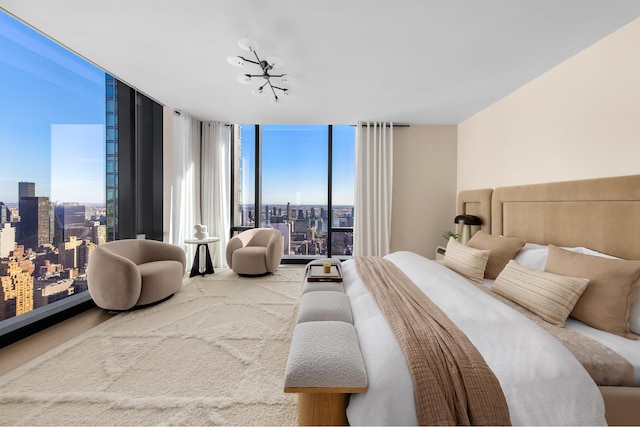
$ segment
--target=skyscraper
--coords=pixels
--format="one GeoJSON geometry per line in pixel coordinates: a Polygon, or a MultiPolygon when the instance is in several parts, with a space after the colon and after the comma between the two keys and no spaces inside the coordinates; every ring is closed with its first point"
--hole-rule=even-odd
{"type": "Polygon", "coordinates": [[[109,74],[105,74],[106,108],[106,211],[106,227],[109,240],[116,240],[118,237],[117,232],[118,224],[117,222],[119,205],[118,172],[118,118],[118,101],[117,80],[109,74]]]}
{"type": "MultiPolygon", "coordinates": [[[[26,210],[22,203],[22,197],[35,197],[35,183],[31,182],[19,182],[18,195],[18,206],[20,215],[22,215],[23,209],[26,210]]],[[[22,230],[22,220],[18,225],[17,232],[18,241],[22,242],[24,236],[22,230]]]]}
{"type": "Polygon", "coordinates": [[[55,242],[58,244],[69,240],[71,236],[82,237],[84,232],[82,228],[86,228],[86,232],[89,233],[90,231],[88,227],[86,227],[86,207],[77,203],[62,203],[64,204],[54,206],[55,226],[55,242]]]}
{"type": "Polygon", "coordinates": [[[4,258],[9,257],[10,253],[15,249],[16,243],[16,231],[8,221],[4,223],[0,223],[0,258],[4,258]]]}
{"type": "Polygon", "coordinates": [[[35,197],[35,183],[31,182],[19,182],[19,204],[20,224],[18,236],[18,242],[26,248],[30,248],[34,249],[42,245],[52,243],[53,237],[53,213],[51,208],[51,204],[48,197],[35,197]]]}
{"type": "Polygon", "coordinates": [[[19,182],[19,199],[23,197],[34,197],[35,195],[35,183],[31,182],[19,182]]]}
{"type": "Polygon", "coordinates": [[[3,225],[3,224],[11,222],[11,213],[7,206],[2,202],[0,202],[0,229],[3,225]]]}
{"type": "Polygon", "coordinates": [[[51,205],[48,197],[21,197],[19,202],[20,206],[21,227],[19,243],[25,246],[25,248],[36,248],[42,245],[51,243],[52,239],[51,218],[52,220],[51,205]]]}

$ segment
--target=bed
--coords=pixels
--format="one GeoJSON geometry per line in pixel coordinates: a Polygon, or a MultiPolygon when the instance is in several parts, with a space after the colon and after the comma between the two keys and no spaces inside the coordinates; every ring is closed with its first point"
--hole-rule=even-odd
{"type": "MultiPolygon", "coordinates": [[[[546,278],[555,273],[564,284],[564,269],[587,260],[589,265],[609,265],[607,259],[640,260],[640,175],[628,176],[468,191],[460,192],[458,200],[458,214],[470,214],[482,217],[481,237],[493,242],[499,236],[521,240],[524,246],[507,258],[514,259],[488,279],[484,277],[471,283],[464,267],[456,271],[454,254],[460,249],[453,242],[443,264],[406,252],[390,254],[387,259],[402,270],[429,298],[441,308],[481,353],[502,386],[512,425],[557,425],[640,424],[640,341],[632,339],[639,330],[619,330],[617,323],[609,333],[569,317],[564,327],[555,326],[541,318],[546,312],[534,313],[502,294],[495,295],[502,287],[509,296],[509,278],[523,274],[546,278]],[[612,360],[618,369],[614,374],[602,373],[601,360],[612,360]],[[548,263],[558,271],[544,271],[548,263]],[[496,323],[498,313],[506,319],[496,323]]],[[[306,325],[310,337],[303,348],[293,348],[302,341],[294,333],[285,382],[285,391],[299,393],[300,424],[311,424],[414,425],[418,423],[412,382],[407,363],[386,321],[356,269],[355,261],[342,262],[343,284],[324,284],[325,296],[331,293],[330,310],[322,310],[321,293],[307,292],[308,307],[316,313],[306,325]],[[345,340],[356,340],[356,345],[335,341],[342,333],[325,331],[350,319],[356,334],[346,331],[345,340]],[[317,348],[305,353],[309,346],[317,345],[324,333],[327,339],[325,361],[318,359],[323,354],[317,348]],[[333,378],[329,378],[335,366],[347,367],[333,378]],[[343,316],[347,309],[351,317],[331,322],[336,314],[343,316]],[[306,379],[301,383],[295,380],[302,375],[306,379]],[[343,313],[335,307],[345,306],[343,313]]],[[[588,279],[571,282],[576,301],[569,311],[578,313],[578,302],[589,313],[585,295],[588,279]]],[[[627,303],[632,318],[640,316],[636,278],[630,287],[627,303]]],[[[630,265],[631,277],[636,266],[630,265]]]]}

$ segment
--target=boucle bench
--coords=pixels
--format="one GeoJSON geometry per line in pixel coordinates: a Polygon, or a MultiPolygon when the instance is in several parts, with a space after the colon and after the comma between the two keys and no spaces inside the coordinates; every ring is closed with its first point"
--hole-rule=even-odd
{"type": "Polygon", "coordinates": [[[332,419],[333,414],[344,414],[350,393],[361,393],[367,391],[367,377],[355,330],[352,324],[341,321],[311,321],[297,324],[294,331],[286,369],[284,391],[288,393],[298,393],[299,425],[343,425],[347,423],[346,418],[332,419]],[[325,413],[315,413],[313,408],[327,408],[325,413]],[[323,403],[319,404],[320,399],[323,403]]]}
{"type": "Polygon", "coordinates": [[[351,393],[362,393],[367,391],[367,376],[353,321],[350,305],[341,283],[337,282],[319,282],[309,283],[305,281],[299,309],[297,322],[292,339],[285,374],[284,392],[298,394],[298,421],[300,425],[347,425],[346,408],[351,393]]]}
{"type": "Polygon", "coordinates": [[[353,324],[353,319],[347,295],[342,292],[330,291],[323,291],[321,292],[309,292],[302,295],[298,314],[297,323],[316,321],[340,321],[353,324]]]}

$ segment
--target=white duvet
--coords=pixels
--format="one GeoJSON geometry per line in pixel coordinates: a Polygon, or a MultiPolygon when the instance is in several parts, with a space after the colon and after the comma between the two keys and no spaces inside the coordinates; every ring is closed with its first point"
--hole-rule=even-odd
{"type": "MultiPolygon", "coordinates": [[[[507,401],[512,425],[606,425],[603,400],[595,383],[569,351],[545,331],[515,311],[478,289],[461,276],[440,264],[410,252],[396,252],[385,257],[402,269],[424,293],[446,313],[479,350],[500,382],[507,401]]],[[[384,317],[356,272],[354,261],[343,262],[344,288],[350,300],[354,321],[367,372],[369,385],[367,394],[352,394],[347,412],[350,425],[417,425],[417,421],[411,377],[403,355],[384,317]]]]}

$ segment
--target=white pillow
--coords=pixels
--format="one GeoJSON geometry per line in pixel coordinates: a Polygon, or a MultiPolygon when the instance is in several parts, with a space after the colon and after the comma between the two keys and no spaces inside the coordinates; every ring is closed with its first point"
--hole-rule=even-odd
{"type": "Polygon", "coordinates": [[[593,250],[585,247],[581,247],[579,248],[575,248],[580,250],[581,252],[580,253],[588,255],[597,256],[605,258],[614,259],[620,259],[620,258],[593,250]]]}
{"type": "MultiPolygon", "coordinates": [[[[548,251],[548,247],[549,246],[531,243],[526,243],[520,251],[513,259],[519,264],[533,270],[544,271],[546,263],[548,251]]],[[[581,247],[562,247],[562,249],[578,253],[613,258],[611,256],[597,252],[587,248],[581,247]]]]}
{"type": "Polygon", "coordinates": [[[545,266],[548,252],[548,246],[544,245],[529,243],[525,243],[524,247],[517,254],[514,259],[518,264],[531,269],[539,271],[543,271],[545,266]]]}

